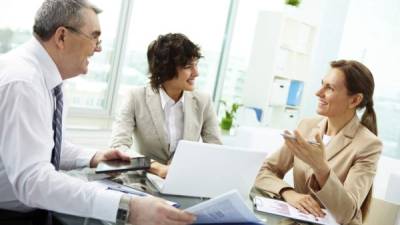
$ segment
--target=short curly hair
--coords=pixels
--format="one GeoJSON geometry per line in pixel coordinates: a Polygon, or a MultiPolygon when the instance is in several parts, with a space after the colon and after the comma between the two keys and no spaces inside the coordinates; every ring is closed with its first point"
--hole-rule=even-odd
{"type": "Polygon", "coordinates": [[[201,58],[200,47],[192,42],[184,35],[180,33],[170,33],[158,36],[158,38],[150,43],[148,48],[147,55],[149,71],[149,77],[151,86],[154,91],[158,92],[159,87],[166,81],[170,80],[176,77],[178,72],[177,69],[179,67],[183,67],[189,64],[194,60],[201,58]]]}

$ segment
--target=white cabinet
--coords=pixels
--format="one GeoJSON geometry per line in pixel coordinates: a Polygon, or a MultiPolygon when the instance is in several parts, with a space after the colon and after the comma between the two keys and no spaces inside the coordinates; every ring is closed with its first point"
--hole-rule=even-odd
{"type": "Polygon", "coordinates": [[[244,105],[263,109],[263,124],[274,128],[285,129],[292,129],[297,125],[299,112],[301,108],[302,95],[304,86],[309,74],[312,48],[316,31],[315,26],[305,22],[298,18],[287,15],[283,12],[265,11],[261,11],[258,16],[252,50],[248,67],[244,88],[243,101],[244,105]]]}
{"type": "Polygon", "coordinates": [[[272,83],[271,93],[270,100],[269,104],[275,106],[281,106],[286,104],[288,96],[290,84],[290,80],[288,79],[281,78],[277,77],[275,77],[272,83]]]}
{"type": "Polygon", "coordinates": [[[297,107],[292,108],[288,106],[268,106],[266,114],[269,116],[265,118],[265,119],[264,123],[270,127],[281,129],[287,129],[291,130],[295,128],[297,124],[299,117],[299,111],[297,107]]]}

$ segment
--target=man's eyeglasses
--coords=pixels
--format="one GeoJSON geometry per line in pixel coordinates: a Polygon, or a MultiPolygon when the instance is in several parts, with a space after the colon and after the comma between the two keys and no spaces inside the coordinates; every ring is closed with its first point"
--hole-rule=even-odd
{"type": "Polygon", "coordinates": [[[75,33],[79,34],[88,39],[91,41],[96,41],[96,48],[100,48],[101,46],[102,39],[101,41],[98,37],[94,37],[84,33],[77,29],[73,27],[67,26],[63,26],[67,29],[75,33]]]}

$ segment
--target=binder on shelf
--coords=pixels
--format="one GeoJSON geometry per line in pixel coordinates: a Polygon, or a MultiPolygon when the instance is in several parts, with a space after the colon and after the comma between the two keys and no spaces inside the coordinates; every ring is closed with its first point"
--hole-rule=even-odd
{"type": "Polygon", "coordinates": [[[282,106],[286,105],[287,100],[288,96],[289,87],[290,83],[290,80],[282,78],[274,78],[272,86],[272,92],[270,98],[270,105],[278,106],[282,106]]]}
{"type": "Polygon", "coordinates": [[[287,105],[294,106],[299,106],[301,102],[301,99],[304,86],[304,82],[296,80],[291,80],[290,83],[288,96],[287,101],[287,105]]]}

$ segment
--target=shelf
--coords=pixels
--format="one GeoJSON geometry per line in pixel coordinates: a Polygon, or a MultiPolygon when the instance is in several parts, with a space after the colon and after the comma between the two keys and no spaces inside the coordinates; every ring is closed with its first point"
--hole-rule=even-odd
{"type": "Polygon", "coordinates": [[[304,82],[304,80],[300,79],[295,79],[291,78],[294,76],[286,75],[288,76],[284,75],[275,75],[273,79],[275,80],[276,79],[290,80],[294,80],[302,82],[304,82]]]}
{"type": "Polygon", "coordinates": [[[301,107],[301,105],[297,106],[287,105],[268,105],[268,107],[279,108],[292,109],[299,110],[301,107]]]}
{"type": "Polygon", "coordinates": [[[262,108],[266,112],[263,117],[263,124],[269,124],[273,127],[278,128],[296,127],[302,106],[304,88],[310,74],[310,66],[312,55],[312,47],[314,43],[314,37],[316,33],[316,27],[309,24],[305,23],[300,19],[292,18],[288,18],[285,13],[273,11],[260,11],[256,26],[252,50],[243,92],[243,103],[248,106],[262,108]]]}
{"type": "Polygon", "coordinates": [[[291,47],[287,45],[283,44],[279,46],[281,47],[280,48],[284,50],[289,51],[295,54],[305,55],[308,56],[309,54],[308,52],[296,49],[294,49],[291,47]]]}

